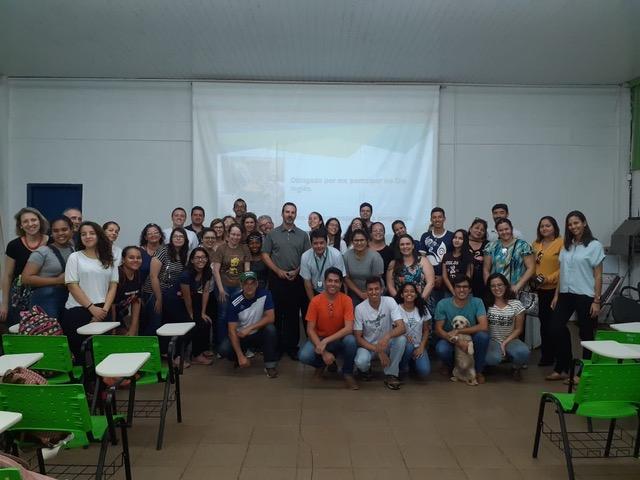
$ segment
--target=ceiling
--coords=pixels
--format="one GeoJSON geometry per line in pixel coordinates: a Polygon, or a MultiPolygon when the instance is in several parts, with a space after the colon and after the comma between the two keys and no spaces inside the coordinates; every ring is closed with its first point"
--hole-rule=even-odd
{"type": "Polygon", "coordinates": [[[0,74],[17,77],[149,78],[190,79],[384,82],[411,82],[561,85],[618,84],[640,76],[640,0],[63,0],[0,0],[0,74]]]}

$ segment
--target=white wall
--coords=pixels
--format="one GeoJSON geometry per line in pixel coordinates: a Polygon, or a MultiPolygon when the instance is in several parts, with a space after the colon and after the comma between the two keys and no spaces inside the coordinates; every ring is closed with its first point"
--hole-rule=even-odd
{"type": "MultiPolygon", "coordinates": [[[[611,231],[627,214],[626,176],[628,160],[629,90],[614,88],[530,88],[457,86],[442,88],[438,180],[438,204],[447,210],[449,228],[467,227],[475,216],[490,219],[490,206],[500,200],[509,203],[514,224],[530,239],[540,216],[551,213],[561,222],[569,209],[583,209],[595,233],[607,246],[611,231]]],[[[122,231],[121,245],[135,241],[142,225],[149,220],[168,225],[170,210],[177,204],[189,208],[192,197],[191,162],[191,88],[188,82],[25,80],[11,80],[9,212],[15,212],[26,203],[26,182],[84,183],[84,216],[102,222],[114,217],[120,220],[122,231]]],[[[425,205],[425,224],[431,206],[425,205]]]]}
{"type": "Polygon", "coordinates": [[[177,204],[189,209],[192,197],[191,182],[191,86],[184,82],[105,81],[41,81],[11,80],[11,177],[9,210],[14,212],[26,204],[26,183],[83,183],[83,217],[100,223],[116,218],[121,226],[120,245],[136,242],[143,224],[149,221],[170,226],[170,212],[177,204]]]}
{"type": "Polygon", "coordinates": [[[13,229],[11,228],[12,220],[9,214],[9,200],[10,196],[9,187],[9,107],[9,88],[7,78],[0,75],[0,221],[0,248],[3,255],[5,247],[5,242],[13,236],[13,229]]]}
{"type": "Polygon", "coordinates": [[[554,215],[563,229],[564,218],[569,211],[576,209],[585,213],[595,235],[608,245],[612,231],[627,215],[628,192],[626,178],[628,163],[630,107],[628,89],[612,88],[447,87],[442,90],[441,103],[438,198],[440,205],[447,210],[450,226],[468,226],[475,217],[491,220],[490,208],[494,203],[503,202],[509,203],[511,219],[526,239],[533,240],[538,219],[544,215],[554,215]]]}

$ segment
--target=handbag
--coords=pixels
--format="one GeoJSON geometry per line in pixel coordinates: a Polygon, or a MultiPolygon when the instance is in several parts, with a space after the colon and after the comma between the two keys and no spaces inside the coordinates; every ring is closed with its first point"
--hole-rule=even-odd
{"type": "Polygon", "coordinates": [[[11,306],[15,308],[19,311],[27,310],[29,307],[31,294],[32,290],[30,286],[22,284],[21,275],[20,275],[14,279],[10,291],[10,302],[11,306]]]}
{"type": "Polygon", "coordinates": [[[63,331],[57,319],[49,316],[40,306],[35,305],[31,309],[20,312],[19,334],[34,335],[63,335],[63,331]]]}
{"type": "Polygon", "coordinates": [[[537,293],[529,290],[524,290],[519,293],[518,298],[524,307],[527,315],[538,316],[539,306],[539,299],[537,293]]]}

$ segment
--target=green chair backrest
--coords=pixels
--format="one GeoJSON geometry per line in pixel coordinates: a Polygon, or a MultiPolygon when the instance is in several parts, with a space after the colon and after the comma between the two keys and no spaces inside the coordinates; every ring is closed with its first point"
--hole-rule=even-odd
{"type": "Polygon", "coordinates": [[[158,337],[154,336],[130,336],[108,335],[100,335],[92,337],[92,347],[95,366],[110,354],[115,353],[129,353],[148,352],[152,355],[139,371],[147,373],[161,374],[162,370],[162,363],[159,344],[158,337]]]}
{"type": "Polygon", "coordinates": [[[69,372],[73,369],[72,359],[67,338],[66,336],[19,335],[2,335],[2,342],[4,353],[9,354],[30,353],[41,352],[44,354],[43,358],[31,367],[32,369],[53,371],[58,372],[69,372]]]}
{"type": "Polygon", "coordinates": [[[18,430],[53,431],[81,432],[86,433],[92,431],[92,424],[88,405],[83,385],[78,384],[60,385],[34,385],[8,384],[0,383],[0,410],[18,412],[22,413],[22,420],[12,428],[18,430]]]}
{"type": "MultiPolygon", "coordinates": [[[[595,336],[595,340],[609,340],[616,341],[620,343],[636,344],[640,344],[640,333],[621,332],[613,330],[598,330],[595,336]]],[[[619,363],[618,360],[603,356],[593,353],[591,360],[592,363],[619,363]]]]}
{"type": "Polygon", "coordinates": [[[581,404],[589,402],[621,402],[640,403],[640,363],[612,364],[606,363],[584,364],[574,399],[575,404],[581,404]]]}
{"type": "Polygon", "coordinates": [[[17,468],[0,468],[0,480],[22,480],[21,471],[17,468]]]}

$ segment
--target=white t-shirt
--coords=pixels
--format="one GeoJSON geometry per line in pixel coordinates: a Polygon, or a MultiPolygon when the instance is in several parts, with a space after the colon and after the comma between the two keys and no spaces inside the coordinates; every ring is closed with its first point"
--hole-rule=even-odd
{"type": "MultiPolygon", "coordinates": [[[[200,243],[196,233],[190,230],[185,230],[187,234],[188,243],[189,251],[195,249],[200,243]]],[[[173,228],[162,229],[165,237],[165,244],[169,244],[170,238],[173,228]]]]}
{"type": "Polygon", "coordinates": [[[356,306],[355,311],[355,315],[354,330],[363,332],[363,338],[368,342],[374,344],[378,342],[384,335],[393,329],[393,324],[403,318],[398,305],[392,297],[382,296],[380,304],[377,310],[371,307],[368,299],[356,306]]]}
{"type": "MultiPolygon", "coordinates": [[[[67,260],[65,272],[65,284],[77,283],[92,303],[104,303],[106,298],[110,283],[118,283],[119,279],[118,269],[115,265],[106,269],[98,259],[88,258],[82,250],[71,254],[67,260]]],[[[73,295],[70,294],[64,308],[70,309],[76,307],[84,307],[74,299],[73,295]]]]}
{"type": "Polygon", "coordinates": [[[515,317],[519,314],[525,311],[524,307],[520,301],[512,298],[505,307],[501,308],[494,305],[488,308],[487,313],[489,332],[492,340],[500,343],[506,339],[513,331],[515,327],[515,317]]]}
{"type": "Polygon", "coordinates": [[[424,323],[427,322],[432,318],[427,309],[425,316],[421,316],[417,308],[415,308],[411,311],[407,311],[400,306],[399,309],[406,327],[406,333],[407,341],[415,347],[419,346],[422,340],[424,323]]]}
{"type": "Polygon", "coordinates": [[[112,245],[112,252],[114,261],[114,265],[117,267],[121,265],[122,261],[122,248],[116,245],[112,245]]]}

